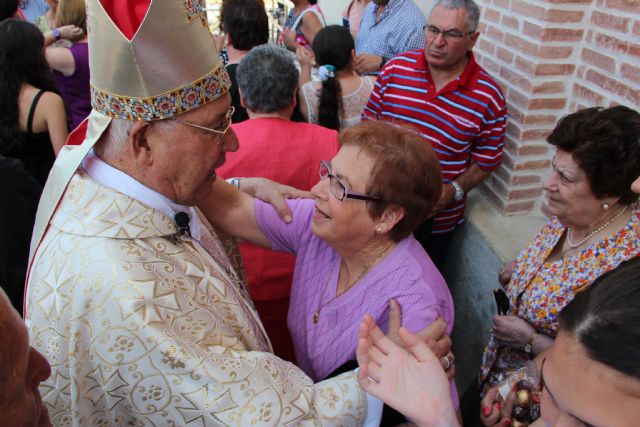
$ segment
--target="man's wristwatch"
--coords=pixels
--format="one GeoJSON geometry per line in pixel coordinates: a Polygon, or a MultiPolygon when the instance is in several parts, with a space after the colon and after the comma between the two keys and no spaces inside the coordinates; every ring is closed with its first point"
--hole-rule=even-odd
{"type": "Polygon", "coordinates": [[[55,28],[51,30],[54,37],[56,41],[59,41],[61,38],[61,33],[59,29],[55,28]]]}
{"type": "Polygon", "coordinates": [[[534,329],[534,331],[531,335],[528,341],[525,345],[524,347],[524,351],[528,354],[532,354],[533,348],[533,344],[537,336],[537,333],[534,329]]]}
{"type": "Polygon", "coordinates": [[[455,181],[450,181],[449,184],[450,184],[454,187],[455,191],[453,198],[456,202],[462,201],[465,195],[465,192],[463,188],[455,181]]]}

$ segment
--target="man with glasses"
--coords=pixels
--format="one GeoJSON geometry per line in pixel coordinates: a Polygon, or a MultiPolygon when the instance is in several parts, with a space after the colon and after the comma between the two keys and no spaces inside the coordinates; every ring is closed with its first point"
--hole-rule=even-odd
{"type": "Polygon", "coordinates": [[[382,70],[363,114],[363,119],[384,120],[413,125],[434,148],[440,160],[443,180],[442,196],[431,214],[431,218],[417,228],[415,234],[439,269],[444,268],[448,248],[453,232],[464,220],[465,197],[468,191],[482,182],[501,162],[506,119],[506,103],[500,88],[487,71],[476,63],[472,50],[479,36],[477,29],[480,13],[478,5],[472,0],[439,0],[434,7],[425,28],[425,49],[403,53],[390,60],[382,70]]]}
{"type": "Polygon", "coordinates": [[[406,51],[423,48],[424,42],[424,34],[425,18],[423,13],[412,0],[372,0],[364,10],[359,31],[355,41],[356,61],[353,67],[361,74],[376,74],[388,60],[396,55],[406,51]]]}

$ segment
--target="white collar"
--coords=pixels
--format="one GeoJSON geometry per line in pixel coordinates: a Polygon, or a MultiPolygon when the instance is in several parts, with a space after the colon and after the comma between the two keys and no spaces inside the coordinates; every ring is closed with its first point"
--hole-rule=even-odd
{"type": "Polygon", "coordinates": [[[163,213],[173,220],[177,212],[185,212],[189,217],[189,225],[192,238],[200,242],[202,225],[194,207],[182,205],[174,202],[165,196],[139,182],[129,175],[113,167],[97,157],[92,148],[83,161],[81,167],[92,179],[105,186],[122,193],[150,207],[163,213]]]}

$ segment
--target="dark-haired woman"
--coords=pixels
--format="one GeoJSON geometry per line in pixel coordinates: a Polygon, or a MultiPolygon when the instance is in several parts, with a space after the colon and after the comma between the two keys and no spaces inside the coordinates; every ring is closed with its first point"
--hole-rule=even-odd
{"type": "Polygon", "coordinates": [[[62,99],[58,94],[43,51],[44,36],[37,27],[28,22],[14,19],[9,19],[0,23],[0,95],[0,154],[21,159],[25,167],[42,186],[45,182],[56,155],[64,144],[68,135],[64,105],[62,99]]]}
{"type": "Polygon", "coordinates": [[[299,98],[300,110],[309,123],[316,123],[325,127],[338,130],[352,126],[359,123],[361,119],[361,114],[375,83],[375,78],[368,76],[361,76],[354,70],[353,65],[355,60],[354,41],[349,31],[343,27],[335,25],[326,27],[318,33],[314,41],[313,48],[316,63],[319,67],[320,82],[311,81],[311,65],[312,57],[310,53],[303,49],[299,49],[296,54],[302,68],[301,73],[301,88],[299,92],[299,98]]]}
{"type": "Polygon", "coordinates": [[[325,25],[324,17],[316,0],[291,0],[294,5],[289,14],[285,22],[283,31],[281,35],[281,41],[285,47],[294,52],[300,47],[311,49],[315,36],[325,25]]]}
{"type": "Polygon", "coordinates": [[[556,147],[551,174],[543,184],[546,195],[544,209],[550,218],[545,226],[516,258],[515,268],[507,288],[510,305],[508,316],[494,315],[492,335],[484,353],[480,377],[484,393],[491,387],[502,382],[514,371],[545,350],[552,344],[558,330],[558,314],[580,292],[591,285],[595,279],[629,259],[640,255],[635,229],[640,223],[640,211],[636,202],[639,196],[630,189],[640,169],[640,114],[626,107],[619,106],[610,108],[588,108],[562,118],[548,138],[548,142],[556,147]]]}

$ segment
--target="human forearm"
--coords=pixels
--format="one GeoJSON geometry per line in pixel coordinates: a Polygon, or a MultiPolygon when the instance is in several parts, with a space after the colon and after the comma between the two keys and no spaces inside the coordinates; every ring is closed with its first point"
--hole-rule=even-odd
{"type": "Polygon", "coordinates": [[[255,217],[254,198],[244,193],[221,179],[217,179],[212,185],[198,195],[197,205],[211,224],[234,236],[264,247],[271,248],[270,243],[258,226],[255,217]]]}
{"type": "Polygon", "coordinates": [[[482,170],[476,163],[472,163],[468,169],[465,172],[454,179],[462,188],[466,193],[478,185],[483,181],[490,175],[492,171],[482,170]]]}

